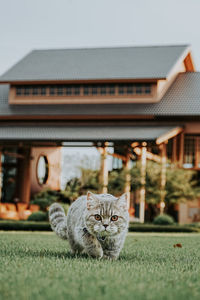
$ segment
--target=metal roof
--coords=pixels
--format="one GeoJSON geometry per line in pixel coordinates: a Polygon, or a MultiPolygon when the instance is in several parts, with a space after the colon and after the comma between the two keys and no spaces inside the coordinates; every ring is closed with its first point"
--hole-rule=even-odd
{"type": "Polygon", "coordinates": [[[148,104],[100,104],[76,104],[72,105],[68,104],[64,105],[8,105],[8,99],[9,85],[0,85],[0,116],[67,116],[71,116],[75,115],[84,116],[88,116],[125,115],[136,115],[143,116],[147,115],[162,116],[200,116],[200,72],[195,72],[191,73],[185,73],[179,74],[177,78],[161,100],[160,102],[148,104]]]}
{"type": "Polygon", "coordinates": [[[163,126],[99,126],[45,126],[4,126],[0,127],[0,141],[24,141],[22,140],[30,141],[52,141],[56,142],[69,141],[122,141],[126,140],[135,141],[137,140],[142,141],[154,140],[166,133],[172,130],[175,127],[163,126]]]}
{"type": "Polygon", "coordinates": [[[166,78],[173,67],[180,58],[184,58],[189,50],[188,45],[176,45],[172,46],[130,47],[106,48],[71,49],[53,50],[35,50],[30,53],[0,77],[0,82],[28,81],[59,80],[92,80],[115,79],[147,79],[166,78]]]}

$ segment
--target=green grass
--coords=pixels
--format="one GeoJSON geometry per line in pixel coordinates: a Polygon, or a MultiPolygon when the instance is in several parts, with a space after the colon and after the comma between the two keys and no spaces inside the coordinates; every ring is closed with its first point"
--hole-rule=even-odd
{"type": "Polygon", "coordinates": [[[163,300],[168,299],[179,300],[200,299],[200,286],[199,282],[200,274],[200,234],[164,234],[148,233],[150,234],[133,233],[129,234],[124,248],[118,261],[101,261],[82,256],[83,257],[72,257],[69,252],[68,242],[61,240],[52,233],[9,232],[0,232],[0,299],[18,300],[47,299],[59,300],[66,299],[96,300],[155,299],[163,300]],[[173,245],[181,242],[183,248],[174,248],[173,245]]]}

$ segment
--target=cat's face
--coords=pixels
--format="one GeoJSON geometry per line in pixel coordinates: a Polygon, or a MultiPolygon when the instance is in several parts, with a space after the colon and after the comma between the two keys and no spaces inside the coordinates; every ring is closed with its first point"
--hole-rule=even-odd
{"type": "Polygon", "coordinates": [[[100,236],[104,237],[110,235],[115,235],[123,231],[127,226],[129,218],[127,204],[127,195],[125,194],[118,198],[108,194],[101,194],[99,195],[88,192],[87,197],[86,225],[90,233],[100,236]]]}

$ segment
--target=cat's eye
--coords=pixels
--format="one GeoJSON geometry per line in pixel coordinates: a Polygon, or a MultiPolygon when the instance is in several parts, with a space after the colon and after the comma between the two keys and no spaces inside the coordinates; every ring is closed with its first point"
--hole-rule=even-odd
{"type": "Polygon", "coordinates": [[[111,221],[117,221],[118,220],[118,216],[116,215],[114,215],[111,217],[111,221]]]}
{"type": "Polygon", "coordinates": [[[100,221],[101,221],[101,216],[99,214],[95,214],[95,216],[94,214],[95,220],[100,221]]]}

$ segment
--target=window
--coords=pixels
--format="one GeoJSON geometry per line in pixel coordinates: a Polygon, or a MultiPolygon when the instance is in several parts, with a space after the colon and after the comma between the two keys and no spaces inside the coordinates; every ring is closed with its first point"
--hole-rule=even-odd
{"type": "Polygon", "coordinates": [[[92,86],[92,95],[96,95],[97,93],[97,86],[92,86]]]}
{"type": "Polygon", "coordinates": [[[134,89],[133,85],[128,84],[130,85],[127,86],[127,94],[133,94],[134,89]]]}
{"type": "Polygon", "coordinates": [[[86,86],[84,88],[84,95],[89,95],[89,88],[90,87],[86,86]]]}
{"type": "Polygon", "coordinates": [[[41,95],[46,95],[46,87],[41,87],[41,95]]]}
{"type": "Polygon", "coordinates": [[[30,86],[29,88],[28,86],[24,88],[24,95],[30,95],[30,86]]]}
{"type": "Polygon", "coordinates": [[[17,87],[16,90],[16,95],[22,95],[22,87],[17,87]]]}
{"type": "Polygon", "coordinates": [[[118,91],[120,95],[126,94],[125,93],[125,86],[121,84],[120,86],[119,84],[119,88],[118,91]]]}
{"type": "Polygon", "coordinates": [[[145,84],[144,87],[144,93],[146,94],[150,94],[151,92],[151,84],[145,84]]]}
{"type": "Polygon", "coordinates": [[[69,96],[86,96],[90,95],[91,97],[100,96],[98,97],[109,95],[123,96],[125,97],[130,95],[135,96],[141,95],[142,96],[147,96],[151,94],[152,90],[152,84],[148,83],[122,83],[118,84],[108,83],[106,84],[102,83],[97,84],[80,84],[82,85],[77,84],[73,85],[69,84],[64,85],[60,84],[54,85],[55,84],[49,85],[30,85],[16,86],[16,96],[27,96],[25,97],[32,96],[62,96],[64,97],[69,96]]]}
{"type": "Polygon", "coordinates": [[[105,95],[106,93],[106,85],[102,85],[100,88],[100,93],[101,95],[105,95]]]}
{"type": "Polygon", "coordinates": [[[57,94],[59,95],[63,95],[64,92],[63,87],[64,86],[58,86],[57,89],[57,94]]]}
{"type": "Polygon", "coordinates": [[[136,87],[136,94],[142,94],[142,88],[141,84],[137,84],[136,87]]]}
{"type": "Polygon", "coordinates": [[[196,137],[187,135],[185,136],[184,145],[184,156],[183,167],[186,168],[193,168],[195,164],[195,138],[196,137]]]}
{"type": "Polygon", "coordinates": [[[37,179],[39,184],[42,185],[46,183],[48,178],[49,172],[49,165],[48,160],[46,156],[43,155],[39,157],[37,164],[37,179]]]}
{"type": "Polygon", "coordinates": [[[38,95],[39,94],[38,87],[33,87],[32,92],[33,95],[38,95]]]}
{"type": "Polygon", "coordinates": [[[74,86],[74,93],[75,95],[79,95],[80,93],[80,86],[74,86]]]}
{"type": "Polygon", "coordinates": [[[110,85],[109,87],[109,91],[108,89],[110,95],[114,95],[115,93],[115,86],[114,85],[110,85]]]}

